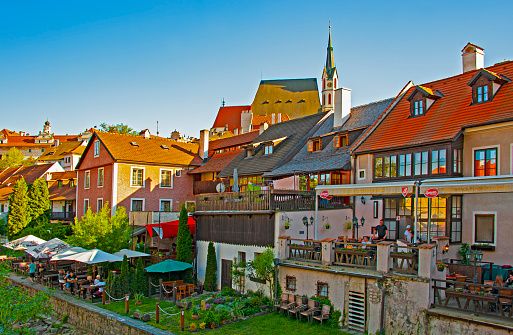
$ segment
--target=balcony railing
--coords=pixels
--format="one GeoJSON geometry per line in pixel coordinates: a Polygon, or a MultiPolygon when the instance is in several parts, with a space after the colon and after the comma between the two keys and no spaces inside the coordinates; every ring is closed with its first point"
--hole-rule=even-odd
{"type": "Polygon", "coordinates": [[[51,215],[51,219],[56,220],[72,220],[75,218],[76,214],[75,212],[52,212],[51,215]]]}
{"type": "MultiPolygon", "coordinates": [[[[194,181],[193,186],[193,193],[194,195],[205,194],[215,193],[217,192],[216,187],[219,183],[223,183],[219,181],[209,180],[211,181],[194,181]]],[[[225,183],[226,190],[230,189],[229,188],[229,184],[225,183]]]]}
{"type": "MultiPolygon", "coordinates": [[[[221,211],[261,211],[284,210],[290,211],[293,210],[313,210],[315,207],[315,191],[277,190],[263,190],[259,191],[252,191],[227,193],[205,194],[196,196],[196,212],[221,211]]],[[[344,197],[334,197],[330,200],[324,199],[319,199],[319,209],[338,208],[344,208],[349,204],[344,204],[344,197]]]]}

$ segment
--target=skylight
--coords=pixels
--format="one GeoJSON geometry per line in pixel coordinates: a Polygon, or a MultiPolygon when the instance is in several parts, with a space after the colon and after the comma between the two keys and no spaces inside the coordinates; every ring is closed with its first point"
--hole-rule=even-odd
{"type": "Polygon", "coordinates": [[[138,143],[136,142],[131,142],[129,143],[133,146],[137,146],[138,148],[138,143]]]}
{"type": "Polygon", "coordinates": [[[161,148],[164,149],[169,150],[169,147],[166,145],[161,145],[161,148]]]}

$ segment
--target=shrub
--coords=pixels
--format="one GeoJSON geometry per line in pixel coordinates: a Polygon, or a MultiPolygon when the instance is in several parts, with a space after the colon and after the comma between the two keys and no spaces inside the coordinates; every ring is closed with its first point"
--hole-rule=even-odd
{"type": "Polygon", "coordinates": [[[226,286],[222,288],[221,293],[222,295],[227,296],[234,296],[236,291],[232,288],[228,286],[226,286]]]}
{"type": "Polygon", "coordinates": [[[216,254],[213,242],[210,242],[208,247],[207,258],[206,270],[205,277],[205,282],[204,286],[206,291],[212,291],[216,290],[217,286],[217,263],[216,254]]]}
{"type": "Polygon", "coordinates": [[[217,321],[216,315],[215,315],[214,311],[210,310],[206,313],[206,314],[204,318],[204,322],[208,325],[210,326],[213,322],[215,324],[217,321]]]}
{"type": "Polygon", "coordinates": [[[253,307],[262,305],[263,300],[262,299],[262,298],[258,296],[253,296],[249,301],[249,305],[253,307]]]}
{"type": "Polygon", "coordinates": [[[195,323],[191,323],[190,325],[190,329],[191,331],[195,331],[196,329],[196,324],[195,323]]]}

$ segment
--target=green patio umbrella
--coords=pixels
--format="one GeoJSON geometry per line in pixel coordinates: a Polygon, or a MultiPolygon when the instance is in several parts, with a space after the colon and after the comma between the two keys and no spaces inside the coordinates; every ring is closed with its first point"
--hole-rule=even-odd
{"type": "Polygon", "coordinates": [[[146,271],[152,273],[166,273],[182,271],[189,269],[193,267],[191,264],[183,262],[170,259],[168,259],[158,263],[145,268],[146,271]]]}

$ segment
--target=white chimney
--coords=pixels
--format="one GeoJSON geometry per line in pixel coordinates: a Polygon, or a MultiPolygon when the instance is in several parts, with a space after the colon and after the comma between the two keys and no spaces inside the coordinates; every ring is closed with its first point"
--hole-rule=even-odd
{"type": "Polygon", "coordinates": [[[335,90],[334,109],[334,121],[333,128],[338,127],[342,125],[342,119],[350,114],[351,108],[351,89],[345,88],[340,88],[335,90]]]}
{"type": "Polygon", "coordinates": [[[271,124],[275,124],[275,113],[272,113],[271,118],[271,124]]]}
{"type": "Polygon", "coordinates": [[[242,111],[241,116],[241,134],[250,132],[253,130],[251,129],[253,116],[251,109],[247,111],[242,111]]]}
{"type": "Polygon", "coordinates": [[[462,50],[462,55],[463,73],[482,68],[484,68],[484,49],[481,48],[469,42],[462,50]]]}
{"type": "Polygon", "coordinates": [[[209,141],[209,131],[208,129],[204,129],[200,131],[199,153],[200,159],[201,157],[204,161],[207,157],[208,159],[209,141]]]}
{"type": "Polygon", "coordinates": [[[282,121],[282,117],[281,113],[278,113],[277,116],[277,123],[280,123],[282,121]]]}
{"type": "Polygon", "coordinates": [[[263,124],[260,124],[259,131],[259,135],[263,133],[268,127],[268,125],[265,121],[263,124]]]}
{"type": "Polygon", "coordinates": [[[234,128],[234,135],[239,135],[239,128],[234,128]]]}

